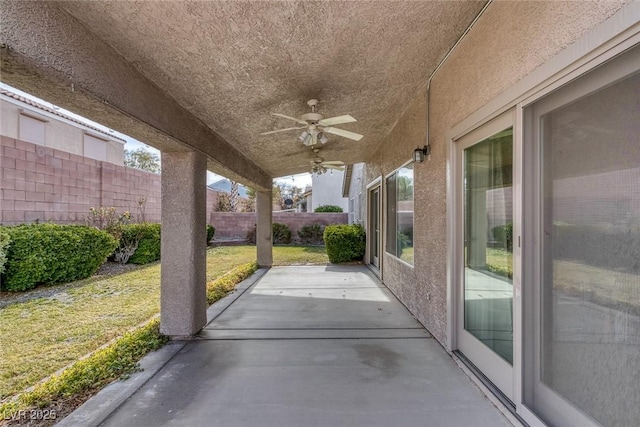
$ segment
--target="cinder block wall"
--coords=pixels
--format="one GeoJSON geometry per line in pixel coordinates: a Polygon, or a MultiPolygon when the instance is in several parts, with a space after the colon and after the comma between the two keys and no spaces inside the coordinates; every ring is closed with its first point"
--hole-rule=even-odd
{"type": "MultiPolygon", "coordinates": [[[[50,221],[58,223],[83,223],[91,207],[115,207],[118,213],[129,211],[135,220],[139,211],[138,207],[141,200],[146,199],[144,206],[144,220],[151,222],[160,222],[160,175],[136,169],[96,160],[3,136],[0,140],[0,223],[4,225],[50,221]]],[[[216,204],[217,196],[215,191],[207,189],[207,213],[212,212],[216,204]]]]}
{"type": "MultiPolygon", "coordinates": [[[[208,217],[208,223],[212,225],[216,228],[215,239],[245,239],[248,233],[256,224],[256,212],[219,212],[211,211],[208,217]]],[[[292,232],[292,241],[299,241],[298,232],[303,226],[318,223],[323,225],[336,224],[344,224],[348,222],[348,213],[307,213],[285,212],[273,212],[273,223],[285,223],[292,232]]]]}

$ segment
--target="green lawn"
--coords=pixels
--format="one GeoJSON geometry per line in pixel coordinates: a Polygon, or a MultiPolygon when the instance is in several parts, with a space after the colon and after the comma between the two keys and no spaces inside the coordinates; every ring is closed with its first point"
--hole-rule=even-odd
{"type": "MultiPolygon", "coordinates": [[[[113,339],[159,312],[160,264],[156,263],[116,276],[85,279],[78,285],[62,291],[51,297],[45,297],[11,305],[0,310],[0,400],[19,392],[113,339]]],[[[210,249],[207,254],[207,282],[212,281],[238,265],[254,261],[256,256],[255,246],[236,246],[210,249]]],[[[328,263],[324,247],[304,247],[280,246],[274,248],[274,264],[281,265],[315,263],[328,263]]]]}

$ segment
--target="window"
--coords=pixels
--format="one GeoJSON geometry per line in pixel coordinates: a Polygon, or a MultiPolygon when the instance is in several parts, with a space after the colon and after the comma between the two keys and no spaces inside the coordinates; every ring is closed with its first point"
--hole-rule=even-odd
{"type": "Polygon", "coordinates": [[[95,137],[86,133],[84,136],[84,156],[93,159],[102,161],[106,161],[107,155],[107,141],[103,139],[95,137]]]}
{"type": "Polygon", "coordinates": [[[24,114],[20,114],[19,119],[19,130],[20,134],[19,138],[24,141],[34,143],[34,144],[45,145],[45,129],[46,121],[24,114]]]}
{"type": "Polygon", "coordinates": [[[387,212],[386,251],[390,254],[412,265],[414,261],[413,234],[413,224],[414,212],[413,193],[414,183],[413,164],[411,163],[391,174],[386,180],[387,198],[387,212]]]}

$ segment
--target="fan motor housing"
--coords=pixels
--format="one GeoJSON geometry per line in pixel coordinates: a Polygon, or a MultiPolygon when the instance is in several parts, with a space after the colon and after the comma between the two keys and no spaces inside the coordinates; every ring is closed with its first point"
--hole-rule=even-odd
{"type": "Polygon", "coordinates": [[[323,115],[322,115],[318,113],[312,113],[307,113],[302,115],[301,118],[303,120],[312,123],[316,123],[323,119],[323,115]]]}

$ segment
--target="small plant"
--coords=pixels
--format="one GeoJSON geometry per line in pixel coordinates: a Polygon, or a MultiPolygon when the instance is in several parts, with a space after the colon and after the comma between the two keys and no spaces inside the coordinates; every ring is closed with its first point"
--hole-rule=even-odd
{"type": "Polygon", "coordinates": [[[207,244],[214,238],[215,232],[215,227],[214,227],[211,225],[207,224],[206,228],[206,232],[207,244]]]}
{"type": "Polygon", "coordinates": [[[330,263],[340,263],[363,259],[365,251],[365,232],[363,227],[358,224],[340,224],[338,225],[330,225],[325,228],[323,237],[325,242],[326,250],[330,263]]]}
{"type": "Polygon", "coordinates": [[[321,244],[325,241],[323,241],[324,226],[318,223],[303,226],[298,232],[298,235],[303,243],[312,244],[321,244]]]}
{"type": "Polygon", "coordinates": [[[86,225],[94,227],[100,230],[104,230],[110,234],[116,239],[120,239],[121,226],[127,224],[131,221],[131,215],[127,210],[121,214],[117,214],[115,207],[103,207],[97,208],[91,207],[88,214],[85,218],[86,225]]]}
{"type": "Polygon", "coordinates": [[[343,209],[339,206],[333,205],[322,205],[316,208],[315,208],[314,212],[319,213],[328,213],[326,212],[342,213],[343,209]]]}
{"type": "Polygon", "coordinates": [[[286,224],[282,223],[273,223],[272,228],[273,244],[287,244],[291,242],[291,232],[289,228],[286,224]]]}
{"type": "Polygon", "coordinates": [[[137,250],[142,234],[142,230],[138,227],[132,227],[122,226],[120,229],[120,234],[119,245],[114,252],[113,257],[115,261],[123,265],[128,263],[130,258],[137,250]]]}
{"type": "Polygon", "coordinates": [[[146,197],[142,197],[138,200],[137,205],[136,222],[141,223],[145,223],[146,221],[146,201],[147,201],[146,197]]]}

